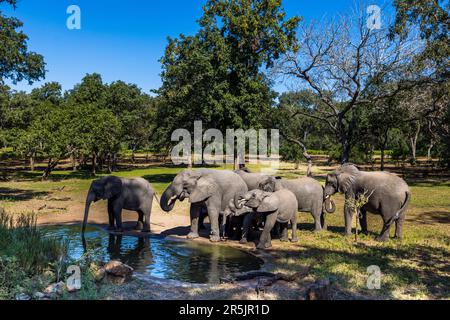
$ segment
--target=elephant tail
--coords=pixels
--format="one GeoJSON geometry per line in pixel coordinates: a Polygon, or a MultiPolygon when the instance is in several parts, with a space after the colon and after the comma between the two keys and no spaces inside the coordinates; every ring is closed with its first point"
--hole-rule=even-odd
{"type": "Polygon", "coordinates": [[[403,203],[401,207],[396,213],[388,222],[388,224],[389,226],[400,218],[401,218],[402,215],[404,215],[408,205],[411,199],[411,195],[410,191],[407,191],[405,192],[406,196],[405,200],[403,203]]]}

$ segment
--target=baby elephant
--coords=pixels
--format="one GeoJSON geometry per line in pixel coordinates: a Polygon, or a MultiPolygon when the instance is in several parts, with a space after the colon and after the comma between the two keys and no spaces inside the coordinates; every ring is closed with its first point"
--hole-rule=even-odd
{"type": "Polygon", "coordinates": [[[243,238],[246,234],[249,226],[248,222],[251,222],[250,217],[258,219],[265,218],[264,228],[257,246],[258,249],[265,249],[271,247],[271,237],[270,233],[277,221],[281,226],[281,241],[288,241],[288,232],[287,227],[289,222],[291,222],[292,228],[292,242],[297,242],[297,210],[298,204],[295,195],[290,191],[286,189],[282,189],[272,193],[259,190],[253,190],[237,197],[235,205],[238,210],[234,214],[236,215],[243,214],[238,211],[245,206],[253,209],[252,213],[248,213],[248,217],[244,219],[243,238]]]}

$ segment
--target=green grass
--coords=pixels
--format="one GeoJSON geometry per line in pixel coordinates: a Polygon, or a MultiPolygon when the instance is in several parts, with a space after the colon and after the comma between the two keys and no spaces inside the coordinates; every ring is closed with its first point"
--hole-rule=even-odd
{"type": "MultiPolygon", "coordinates": [[[[336,213],[327,215],[329,230],[321,233],[313,233],[313,218],[308,214],[300,214],[299,244],[282,244],[274,240],[275,247],[271,252],[272,258],[269,264],[271,269],[284,272],[295,272],[301,266],[311,266],[312,274],[318,277],[330,277],[342,291],[342,297],[363,297],[406,299],[449,299],[450,270],[448,260],[450,253],[450,182],[430,181],[418,182],[409,182],[412,193],[412,200],[408,210],[404,231],[404,238],[402,242],[391,240],[386,243],[378,243],[373,240],[381,228],[381,217],[369,214],[368,219],[370,235],[360,235],[360,244],[356,245],[352,237],[343,237],[344,221],[342,212],[344,200],[342,195],[337,195],[335,199],[337,206],[336,213]],[[371,265],[376,265],[380,267],[382,274],[381,290],[369,290],[366,286],[367,276],[366,268],[371,265]]],[[[63,195],[68,195],[81,202],[93,179],[88,172],[54,171],[49,181],[41,182],[39,173],[18,173],[10,182],[0,182],[0,205],[13,206],[52,193],[54,188],[65,186],[63,195]],[[7,190],[22,190],[14,193],[7,190]]],[[[150,168],[126,170],[113,173],[122,177],[143,177],[149,180],[160,195],[177,173],[184,168],[155,166],[150,168]]],[[[278,174],[284,177],[293,178],[305,174],[305,166],[295,171],[293,164],[283,164],[278,174]]],[[[314,167],[313,172],[322,178],[318,179],[323,183],[327,171],[320,167],[314,167]]],[[[88,286],[84,296],[94,298],[97,294],[93,287],[88,286]]],[[[250,169],[257,170],[259,166],[249,165],[250,169]]]]}
{"type": "Polygon", "coordinates": [[[55,261],[63,261],[66,254],[67,246],[58,239],[46,237],[36,228],[36,216],[24,214],[17,216],[12,216],[0,208],[0,299],[13,299],[17,293],[31,293],[39,284],[47,271],[56,270],[55,261]]]}

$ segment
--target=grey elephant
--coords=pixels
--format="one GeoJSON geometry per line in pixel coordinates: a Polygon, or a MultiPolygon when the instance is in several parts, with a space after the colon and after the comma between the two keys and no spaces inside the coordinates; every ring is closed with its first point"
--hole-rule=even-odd
{"type": "Polygon", "coordinates": [[[244,220],[243,233],[243,240],[246,235],[253,219],[264,220],[264,228],[261,234],[257,248],[262,249],[270,248],[272,246],[271,241],[271,231],[277,221],[281,226],[281,241],[288,241],[288,224],[290,221],[292,228],[292,242],[298,242],[297,231],[297,200],[294,194],[287,189],[283,189],[273,192],[267,192],[257,189],[236,197],[235,206],[237,210],[232,214],[236,215],[247,214],[244,220]],[[252,209],[250,213],[246,210],[240,211],[245,206],[252,209]]]}
{"type": "Polygon", "coordinates": [[[108,200],[108,204],[109,230],[115,230],[119,232],[123,231],[122,224],[122,209],[136,211],[138,214],[138,220],[136,228],[146,232],[150,232],[150,220],[153,198],[156,193],[148,181],[142,178],[128,179],[112,176],[108,176],[93,181],[88,192],[86,200],[84,218],[82,228],[82,233],[84,233],[91,203],[100,200],[108,200]]]}
{"type": "Polygon", "coordinates": [[[230,200],[233,199],[236,193],[244,193],[248,190],[246,185],[242,179],[234,172],[227,170],[218,170],[201,169],[197,170],[183,170],[177,175],[161,196],[160,203],[161,208],[167,212],[172,210],[177,199],[181,201],[188,198],[191,204],[190,209],[191,229],[187,237],[191,239],[199,237],[198,230],[198,221],[202,208],[206,208],[209,218],[211,226],[211,231],[210,240],[214,242],[220,241],[219,220],[219,213],[224,210],[230,200]]]}
{"type": "Polygon", "coordinates": [[[330,197],[326,198],[324,196],[324,189],[318,181],[309,177],[303,177],[289,180],[281,179],[276,177],[268,176],[261,181],[259,185],[259,189],[269,192],[273,192],[285,188],[291,191],[296,197],[298,205],[298,211],[309,212],[311,213],[314,219],[315,227],[315,231],[319,231],[326,228],[325,217],[325,213],[333,213],[335,210],[335,205],[330,197]]]}
{"type": "Polygon", "coordinates": [[[229,201],[225,209],[220,212],[222,218],[221,229],[220,231],[222,239],[226,239],[226,238],[231,236],[235,239],[240,237],[240,242],[243,243],[247,242],[248,227],[254,219],[245,214],[252,212],[253,209],[244,205],[242,205],[240,209],[236,208],[235,203],[239,202],[235,199],[243,194],[236,194],[234,198],[229,201]],[[235,228],[239,228],[241,232],[236,232],[235,228]],[[246,229],[242,230],[244,225],[247,225],[246,229]],[[246,221],[249,217],[251,221],[246,221]],[[242,218],[239,221],[238,218],[242,218]]]}
{"type": "Polygon", "coordinates": [[[259,188],[261,182],[262,182],[270,176],[266,174],[261,173],[257,173],[251,172],[248,168],[244,167],[244,168],[237,170],[233,171],[235,172],[243,179],[247,186],[248,190],[260,189],[259,188]]]}
{"type": "Polygon", "coordinates": [[[354,164],[344,164],[332,173],[328,174],[325,187],[325,197],[329,197],[335,193],[340,192],[345,194],[346,202],[344,207],[345,223],[345,232],[347,235],[351,234],[353,210],[348,204],[348,199],[356,199],[360,195],[365,193],[368,197],[368,202],[360,209],[360,223],[362,232],[367,233],[367,222],[366,213],[369,212],[381,215],[383,219],[383,226],[379,236],[377,238],[378,241],[385,241],[389,236],[390,225],[395,222],[396,226],[395,233],[395,238],[402,239],[402,230],[407,208],[410,201],[411,195],[409,188],[405,181],[399,177],[393,174],[385,172],[368,172],[360,171],[354,164]]]}

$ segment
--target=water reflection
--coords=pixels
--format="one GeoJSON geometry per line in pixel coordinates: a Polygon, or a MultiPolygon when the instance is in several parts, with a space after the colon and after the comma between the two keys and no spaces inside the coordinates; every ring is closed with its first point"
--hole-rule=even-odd
{"type": "Polygon", "coordinates": [[[82,241],[79,230],[79,226],[53,226],[42,228],[51,236],[69,239],[69,256],[74,259],[79,259],[87,249],[99,259],[106,261],[113,259],[121,261],[133,267],[137,273],[143,276],[151,276],[166,279],[171,279],[195,283],[217,283],[221,277],[234,273],[260,269],[262,264],[261,260],[245,252],[232,248],[223,246],[206,244],[193,241],[175,241],[156,236],[138,237],[109,234],[101,229],[90,227],[86,229],[85,237],[82,241]]]}

